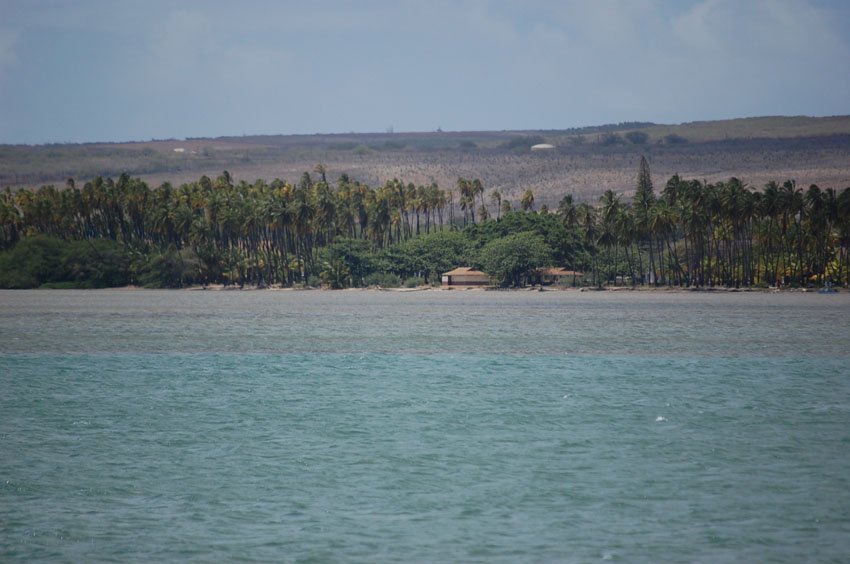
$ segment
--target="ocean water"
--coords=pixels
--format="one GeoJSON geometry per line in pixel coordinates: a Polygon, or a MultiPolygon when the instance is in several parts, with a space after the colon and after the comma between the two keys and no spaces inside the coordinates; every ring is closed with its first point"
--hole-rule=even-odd
{"type": "Polygon", "coordinates": [[[850,295],[729,293],[429,292],[362,292],[0,291],[0,561],[569,562],[841,562],[850,556],[850,295]]]}

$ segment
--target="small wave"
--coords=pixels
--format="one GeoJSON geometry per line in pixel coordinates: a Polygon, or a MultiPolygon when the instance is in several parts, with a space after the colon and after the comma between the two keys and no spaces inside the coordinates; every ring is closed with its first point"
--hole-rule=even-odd
{"type": "Polygon", "coordinates": [[[667,420],[667,418],[659,415],[659,416],[656,417],[655,421],[658,422],[666,422],[667,420]]]}

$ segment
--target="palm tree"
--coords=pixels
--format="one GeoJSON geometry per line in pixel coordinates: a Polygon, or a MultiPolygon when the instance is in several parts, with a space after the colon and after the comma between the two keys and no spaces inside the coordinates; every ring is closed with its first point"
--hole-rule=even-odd
{"type": "Polygon", "coordinates": [[[314,172],[320,176],[321,182],[327,184],[326,174],[327,170],[325,165],[322,163],[317,163],[314,168],[314,172]]]}
{"type": "Polygon", "coordinates": [[[521,209],[524,211],[528,211],[533,210],[534,200],[534,195],[531,189],[527,189],[524,193],[521,199],[521,209]]]}
{"type": "Polygon", "coordinates": [[[494,205],[497,211],[497,221],[499,221],[501,216],[501,210],[502,196],[499,190],[495,189],[490,193],[490,200],[492,205],[494,205]]]}
{"type": "Polygon", "coordinates": [[[485,207],[484,198],[484,188],[482,182],[477,178],[472,181],[470,189],[470,194],[472,198],[474,204],[474,199],[476,195],[478,195],[481,203],[481,207],[485,207]]]}
{"type": "Polygon", "coordinates": [[[596,246],[598,233],[596,213],[595,209],[586,203],[583,203],[578,206],[577,213],[578,224],[582,227],[582,231],[587,248],[591,249],[592,265],[592,280],[595,285],[601,286],[601,282],[598,277],[597,260],[597,248],[596,246]]]}
{"type": "Polygon", "coordinates": [[[850,285],[850,186],[842,191],[840,195],[836,197],[836,218],[838,251],[839,258],[837,268],[837,275],[838,280],[842,280],[842,268],[846,274],[843,279],[844,285],[850,285]]]}
{"type": "Polygon", "coordinates": [[[468,215],[471,215],[471,222],[475,225],[474,200],[474,195],[472,191],[472,184],[469,180],[462,178],[458,178],[457,183],[459,194],[459,204],[461,209],[464,213],[464,228],[467,224],[467,219],[468,215]]]}
{"type": "Polygon", "coordinates": [[[651,218],[651,209],[655,202],[655,199],[649,166],[646,158],[642,155],[639,168],[636,191],[632,204],[635,212],[635,222],[640,242],[647,242],[649,254],[650,280],[655,279],[655,262],[654,257],[652,231],[650,226],[651,218]]]}
{"type": "Polygon", "coordinates": [[[501,214],[506,214],[511,212],[512,210],[512,206],[510,200],[504,199],[501,203],[501,214]]]}

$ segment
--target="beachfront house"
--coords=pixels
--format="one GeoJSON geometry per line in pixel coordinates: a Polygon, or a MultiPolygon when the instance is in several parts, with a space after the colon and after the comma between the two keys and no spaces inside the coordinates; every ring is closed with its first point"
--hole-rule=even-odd
{"type": "Polygon", "coordinates": [[[483,272],[472,269],[468,267],[460,267],[448,272],[443,273],[441,278],[443,287],[477,287],[490,285],[490,281],[488,275],[483,272]]]}
{"type": "Polygon", "coordinates": [[[580,281],[583,273],[571,270],[567,270],[562,268],[551,268],[544,268],[539,271],[540,281],[543,285],[559,284],[564,285],[580,281]]]}

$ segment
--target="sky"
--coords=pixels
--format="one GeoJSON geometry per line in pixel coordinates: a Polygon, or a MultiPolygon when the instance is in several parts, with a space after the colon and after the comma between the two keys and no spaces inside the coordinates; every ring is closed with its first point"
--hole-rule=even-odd
{"type": "Polygon", "coordinates": [[[668,123],[769,115],[850,115],[850,0],[317,0],[305,1],[217,0],[0,0],[0,143],[30,144],[140,140],[235,135],[369,132],[557,129],[629,121],[668,123]]]}

